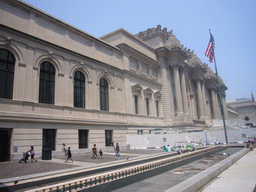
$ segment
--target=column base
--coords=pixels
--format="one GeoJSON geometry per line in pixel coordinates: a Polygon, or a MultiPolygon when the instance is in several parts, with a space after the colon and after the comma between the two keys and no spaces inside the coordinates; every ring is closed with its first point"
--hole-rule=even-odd
{"type": "Polygon", "coordinates": [[[184,113],[182,112],[178,112],[180,113],[174,114],[176,115],[174,119],[174,121],[175,121],[178,122],[176,121],[183,123],[184,123],[184,113]]]}
{"type": "Polygon", "coordinates": [[[205,120],[205,116],[200,116],[200,119],[198,120],[205,120]]]}

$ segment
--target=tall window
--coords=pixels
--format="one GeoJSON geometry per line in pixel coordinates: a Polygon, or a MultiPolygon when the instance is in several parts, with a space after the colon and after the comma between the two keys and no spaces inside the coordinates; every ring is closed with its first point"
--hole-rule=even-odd
{"type": "Polygon", "coordinates": [[[135,107],[135,114],[138,114],[138,96],[136,95],[134,95],[135,107]]]}
{"type": "Polygon", "coordinates": [[[12,99],[13,91],[13,85],[14,73],[15,59],[13,55],[8,51],[3,49],[0,49],[0,98],[12,99]]]}
{"type": "Polygon", "coordinates": [[[146,105],[147,115],[151,114],[150,113],[149,108],[149,98],[146,98],[146,105]]]}
{"type": "Polygon", "coordinates": [[[40,67],[40,76],[39,95],[39,103],[41,103],[54,104],[54,100],[55,82],[55,70],[51,63],[45,61],[45,62],[42,63],[40,67]]]}
{"type": "Polygon", "coordinates": [[[100,110],[103,110],[108,111],[109,109],[108,94],[108,82],[103,78],[101,78],[100,81],[100,110]]]}
{"type": "Polygon", "coordinates": [[[156,100],[156,109],[157,117],[159,117],[159,102],[160,101],[156,100]]]}
{"type": "Polygon", "coordinates": [[[74,77],[74,107],[78,107],[83,108],[85,107],[85,78],[84,76],[81,72],[77,71],[76,70],[74,77]]]}

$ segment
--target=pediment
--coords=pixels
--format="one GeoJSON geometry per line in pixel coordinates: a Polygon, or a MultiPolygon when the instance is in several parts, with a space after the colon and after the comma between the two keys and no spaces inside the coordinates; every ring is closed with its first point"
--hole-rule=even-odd
{"type": "Polygon", "coordinates": [[[140,93],[143,88],[138,84],[134,84],[136,85],[131,86],[132,92],[135,93],[135,92],[140,93]]]}
{"type": "Polygon", "coordinates": [[[156,100],[160,100],[162,95],[160,91],[156,91],[154,94],[154,96],[156,100]]]}
{"type": "Polygon", "coordinates": [[[145,97],[146,97],[150,98],[152,96],[153,90],[152,89],[148,87],[149,88],[147,88],[143,90],[144,92],[145,97]]]}

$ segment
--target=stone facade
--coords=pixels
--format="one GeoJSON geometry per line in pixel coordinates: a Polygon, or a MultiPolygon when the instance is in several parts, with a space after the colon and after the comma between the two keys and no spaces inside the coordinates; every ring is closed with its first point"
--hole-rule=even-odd
{"type": "Polygon", "coordinates": [[[252,123],[255,127],[256,125],[256,103],[251,100],[253,99],[242,98],[240,99],[231,100],[227,101],[227,104],[229,116],[236,119],[245,120],[246,123],[252,123]]]}
{"type": "MultiPolygon", "coordinates": [[[[0,96],[0,129],[2,142],[0,146],[6,146],[1,151],[5,154],[3,159],[10,160],[29,148],[32,144],[38,152],[49,146],[57,156],[63,142],[75,152],[80,153],[91,150],[92,145],[96,143],[99,148],[111,149],[110,142],[117,142],[122,146],[126,146],[126,134],[150,134],[152,130],[160,129],[184,131],[203,130],[212,125],[210,120],[221,118],[221,114],[217,90],[215,73],[206,65],[202,63],[193,51],[183,47],[172,31],[168,32],[166,28],[161,29],[161,25],[135,35],[130,33],[123,29],[117,30],[100,38],[95,37],[29,5],[21,1],[10,1],[0,0],[0,40],[1,62],[13,67],[13,72],[1,70],[1,74],[11,74],[11,80],[1,80],[1,86],[6,82],[9,86],[2,90],[12,94],[8,96],[0,96]]],[[[221,97],[224,104],[224,110],[227,118],[227,111],[225,105],[225,84],[221,80],[221,97]]]]}

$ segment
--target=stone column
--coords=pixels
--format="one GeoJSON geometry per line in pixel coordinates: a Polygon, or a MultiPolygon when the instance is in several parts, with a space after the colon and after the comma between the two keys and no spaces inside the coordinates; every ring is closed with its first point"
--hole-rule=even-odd
{"type": "Polygon", "coordinates": [[[173,69],[174,76],[175,86],[176,97],[177,107],[177,115],[182,115],[183,113],[182,97],[181,92],[180,79],[179,74],[179,70],[178,66],[174,66],[173,69]]]}
{"type": "Polygon", "coordinates": [[[206,98],[205,85],[203,81],[202,86],[202,94],[203,102],[204,114],[206,120],[207,118],[208,120],[209,116],[206,103],[206,98]]]}
{"type": "Polygon", "coordinates": [[[199,105],[200,119],[204,119],[205,118],[204,116],[204,112],[203,103],[202,94],[201,83],[199,79],[197,79],[196,82],[197,89],[198,99],[199,105]]]}
{"type": "Polygon", "coordinates": [[[211,94],[212,101],[213,113],[214,119],[218,119],[217,109],[218,103],[216,101],[215,93],[214,89],[212,89],[210,90],[211,94]]]}
{"type": "Polygon", "coordinates": [[[188,103],[187,99],[186,84],[185,77],[185,73],[184,68],[181,73],[181,80],[182,96],[183,102],[184,112],[185,114],[189,114],[188,103]]]}

